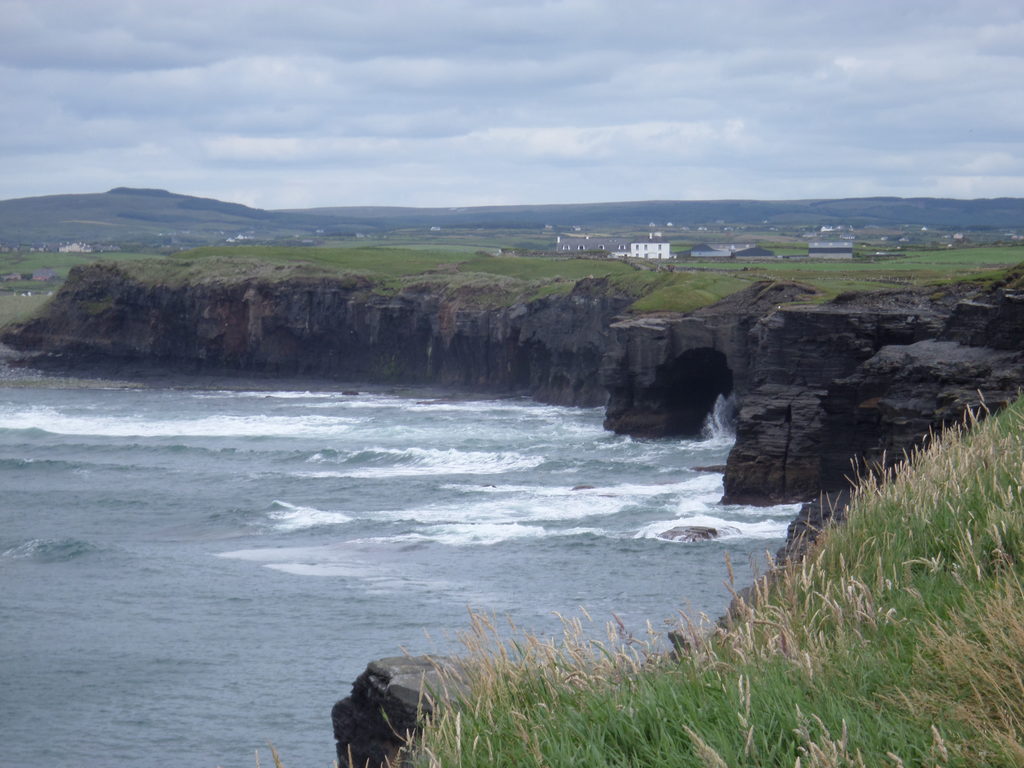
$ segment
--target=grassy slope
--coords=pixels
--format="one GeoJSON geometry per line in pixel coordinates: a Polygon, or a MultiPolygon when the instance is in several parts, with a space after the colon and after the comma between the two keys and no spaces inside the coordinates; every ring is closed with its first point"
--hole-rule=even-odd
{"type": "Polygon", "coordinates": [[[560,645],[530,639],[499,640],[485,623],[479,623],[470,645],[474,696],[459,710],[450,710],[426,731],[420,763],[435,766],[767,766],[1011,766],[1024,764],[1024,481],[1024,404],[1020,403],[965,435],[952,434],[879,489],[860,492],[847,525],[831,532],[814,557],[779,574],[754,607],[745,609],[729,633],[719,633],[677,662],[644,658],[643,647],[617,641],[600,647],[582,640],[571,625],[560,645]]]}

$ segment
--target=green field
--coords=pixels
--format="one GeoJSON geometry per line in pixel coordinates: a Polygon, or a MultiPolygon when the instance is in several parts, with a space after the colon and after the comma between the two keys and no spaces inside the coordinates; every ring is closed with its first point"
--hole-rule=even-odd
{"type": "MultiPolygon", "coordinates": [[[[607,279],[606,290],[635,297],[634,312],[691,311],[759,281],[797,282],[814,288],[818,293],[812,300],[823,301],[847,291],[883,290],[915,285],[935,285],[958,280],[992,280],[1024,261],[1024,245],[911,251],[903,255],[845,260],[768,259],[760,261],[724,261],[691,260],[656,263],[603,258],[599,256],[507,256],[466,245],[444,247],[373,245],[362,243],[336,247],[226,246],[200,248],[166,257],[141,253],[75,254],[43,253],[0,253],[0,273],[31,271],[48,266],[63,277],[76,265],[99,261],[122,263],[125,270],[142,281],[179,285],[217,281],[342,278],[351,285],[374,293],[392,295],[410,287],[430,288],[460,299],[464,305],[501,306],[570,291],[577,280],[589,277],[607,279]]],[[[54,291],[56,284],[22,281],[0,285],[0,293],[54,291]]],[[[22,316],[24,303],[14,304],[3,314],[9,320],[22,316]]]]}
{"type": "MultiPolygon", "coordinates": [[[[161,258],[158,254],[129,252],[91,253],[71,253],[28,251],[0,253],[0,275],[18,273],[29,276],[37,270],[48,268],[56,272],[60,281],[66,278],[71,269],[76,266],[102,261],[127,261],[156,259],[161,258]]],[[[50,283],[41,283],[27,279],[0,283],[0,293],[15,291],[42,291],[55,290],[57,281],[50,283]]]]}
{"type": "Polygon", "coordinates": [[[707,271],[740,276],[744,279],[778,280],[805,283],[819,290],[821,299],[826,299],[847,291],[881,290],[909,285],[928,285],[993,276],[1024,261],[1024,245],[931,250],[915,250],[899,256],[858,258],[849,260],[770,259],[761,261],[720,261],[713,263],[694,259],[677,261],[677,269],[707,271]]]}

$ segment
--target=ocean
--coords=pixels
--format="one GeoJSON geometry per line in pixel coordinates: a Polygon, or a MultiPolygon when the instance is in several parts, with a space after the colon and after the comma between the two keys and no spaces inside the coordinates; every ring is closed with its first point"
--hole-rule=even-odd
{"type": "Polygon", "coordinates": [[[288,768],[329,767],[335,757],[329,712],[370,660],[389,655],[457,652],[472,609],[543,636],[560,633],[559,616],[591,616],[596,636],[613,619],[638,636],[679,626],[680,615],[717,617],[729,603],[727,556],[739,588],[780,544],[797,507],[722,506],[721,474],[692,468],[723,463],[732,441],[725,426],[712,424],[704,439],[637,440],[603,431],[602,410],[552,407],[521,399],[487,399],[421,390],[327,391],[0,387],[0,765],[16,768],[178,766],[229,768],[272,764],[267,743],[273,743],[288,768]],[[664,540],[657,535],[679,525],[713,526],[725,534],[715,540],[687,544],[664,540]]]}

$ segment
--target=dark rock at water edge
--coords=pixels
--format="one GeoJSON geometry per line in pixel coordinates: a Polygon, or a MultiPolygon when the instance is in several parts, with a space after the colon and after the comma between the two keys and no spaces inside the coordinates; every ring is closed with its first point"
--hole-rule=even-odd
{"type": "Polygon", "coordinates": [[[615,322],[601,375],[610,392],[605,426],[618,432],[647,436],[696,435],[716,396],[733,392],[739,404],[735,444],[728,458],[724,476],[725,503],[772,504],[811,500],[821,491],[843,491],[864,469],[894,464],[929,435],[983,404],[995,409],[1012,400],[1024,381],[1024,293],[1000,287],[952,286],[939,295],[929,288],[847,295],[825,304],[799,304],[806,293],[794,285],[754,286],[715,305],[684,315],[664,314],[615,322]]]}
{"type": "Polygon", "coordinates": [[[18,348],[47,353],[72,367],[87,361],[106,361],[122,367],[155,366],[181,373],[210,372],[249,375],[322,377],[334,381],[434,385],[505,394],[525,394],[545,403],[592,406],[607,402],[605,426],[614,431],[642,437],[697,435],[718,397],[733,394],[738,402],[734,444],[723,476],[726,503],[774,503],[812,500],[821,490],[843,490],[863,467],[894,463],[928,435],[983,403],[994,409],[1013,399],[1024,380],[1024,294],[1007,283],[986,288],[968,285],[845,295],[825,304],[809,304],[810,289],[795,284],[761,283],[694,312],[622,317],[631,300],[602,279],[578,280],[570,293],[507,306],[485,308],[472,295],[421,286],[382,296],[364,278],[304,278],[276,282],[255,278],[176,284],[146,283],[116,264],[77,267],[44,316],[6,334],[5,341],[18,348]]]}
{"type": "Polygon", "coordinates": [[[173,372],[316,377],[352,382],[436,385],[490,392],[527,394],[542,402],[567,405],[602,406],[607,396],[597,376],[611,320],[633,300],[616,292],[602,279],[581,279],[568,295],[546,297],[506,307],[484,308],[471,296],[419,288],[381,296],[353,279],[310,278],[273,282],[257,278],[177,284],[151,283],[136,279],[114,263],[76,268],[45,315],[5,335],[6,342],[19,349],[58,355],[69,367],[97,361],[130,369],[134,366],[158,366],[173,372]]]}
{"type": "Polygon", "coordinates": [[[730,527],[688,526],[678,526],[658,534],[659,538],[672,541],[691,543],[715,539],[726,533],[737,533],[738,529],[730,527]]]}
{"type": "Polygon", "coordinates": [[[424,723],[439,706],[452,700],[462,692],[458,679],[457,662],[447,658],[420,656],[399,656],[372,661],[353,684],[350,696],[337,702],[332,709],[331,716],[339,766],[358,768],[398,765],[395,761],[400,749],[410,743],[424,723]]]}
{"type": "Polygon", "coordinates": [[[788,527],[785,544],[775,554],[775,562],[779,565],[802,560],[819,539],[822,533],[832,526],[839,525],[845,521],[851,495],[849,490],[832,493],[823,493],[816,499],[803,505],[788,527]]]}

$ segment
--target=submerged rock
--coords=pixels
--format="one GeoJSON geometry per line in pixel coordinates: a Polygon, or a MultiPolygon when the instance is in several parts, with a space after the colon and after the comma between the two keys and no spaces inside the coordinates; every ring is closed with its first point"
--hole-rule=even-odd
{"type": "Polygon", "coordinates": [[[698,526],[679,526],[660,533],[658,537],[666,540],[690,543],[715,539],[724,534],[739,533],[738,529],[727,526],[716,527],[698,526]]]}

